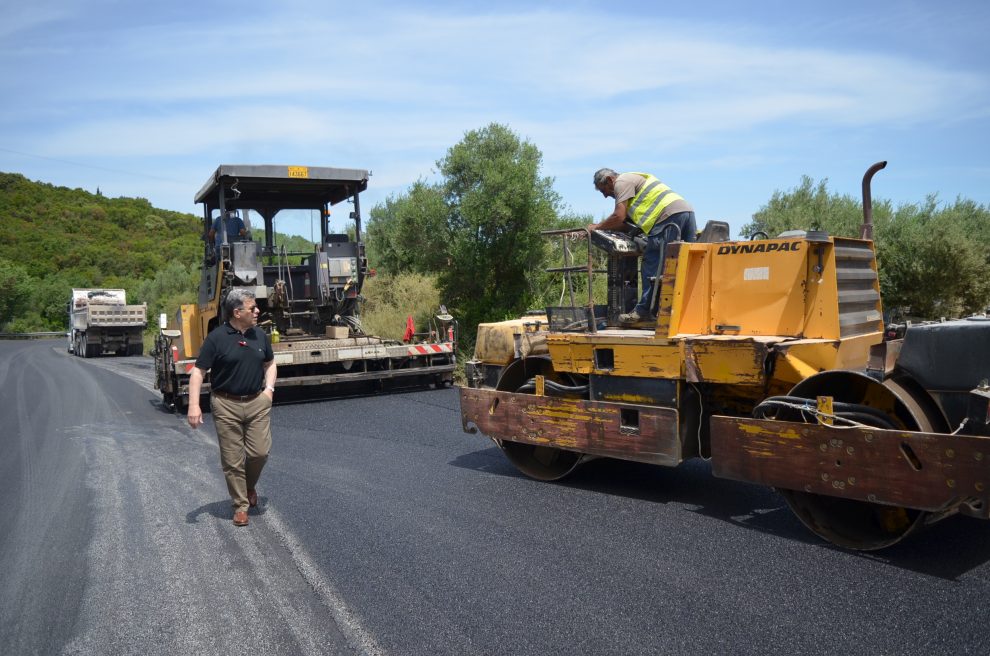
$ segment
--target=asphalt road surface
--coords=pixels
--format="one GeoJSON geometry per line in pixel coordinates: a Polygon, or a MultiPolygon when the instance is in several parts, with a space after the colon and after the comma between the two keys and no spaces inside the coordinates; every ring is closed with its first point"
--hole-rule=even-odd
{"type": "Polygon", "coordinates": [[[990,523],[956,516],[878,555],[863,555],[830,547],[806,531],[770,489],[713,478],[702,460],[671,470],[611,461],[592,461],[566,483],[539,483],[520,476],[488,439],[462,433],[456,389],[275,406],[273,451],[259,487],[260,503],[246,528],[233,527],[211,420],[197,432],[160,406],[148,357],[83,359],[69,356],[61,341],[0,342],[0,654],[29,654],[974,654],[990,654],[990,523]]]}

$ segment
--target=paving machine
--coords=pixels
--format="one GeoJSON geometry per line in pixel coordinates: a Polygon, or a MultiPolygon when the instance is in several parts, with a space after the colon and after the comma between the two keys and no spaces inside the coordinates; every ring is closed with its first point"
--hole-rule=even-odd
{"type": "MultiPolygon", "coordinates": [[[[198,302],[181,306],[173,322],[163,321],[153,352],[156,366],[156,388],[162,391],[164,404],[180,410],[188,403],[188,377],[206,335],[226,319],[223,302],[231,288],[242,287],[252,290],[261,309],[259,325],[270,334],[278,370],[277,386],[283,399],[288,391],[291,398],[367,393],[402,387],[451,384],[455,365],[456,321],[443,310],[432,320],[435,328],[416,343],[405,343],[365,334],[360,321],[361,289],[369,271],[361,238],[360,193],[368,189],[368,170],[321,167],[253,165],[221,165],[194,197],[203,207],[204,255],[198,302]],[[275,220],[281,216],[301,211],[319,218],[319,241],[308,251],[288,251],[275,243],[275,220]],[[264,227],[257,240],[253,234],[231,240],[224,228],[219,229],[219,246],[206,238],[217,217],[225,217],[230,210],[262,218],[264,227]],[[347,202],[352,206],[347,216],[353,221],[353,233],[333,233],[330,229],[331,206],[347,202]]],[[[208,376],[202,393],[210,391],[208,376]]]]}
{"type": "Polygon", "coordinates": [[[774,486],[801,521],[819,537],[846,548],[868,551],[888,547],[927,525],[956,513],[990,519],[990,324],[985,317],[910,327],[902,339],[885,339],[872,228],[870,180],[887,163],[879,162],[863,178],[864,221],[859,238],[836,237],[820,231],[803,231],[749,241],[728,241],[726,231],[710,224],[695,243],[669,242],[656,278],[654,305],[658,318],[652,326],[618,329],[615,317],[635,303],[636,242],[621,233],[589,234],[589,263],[593,246],[608,252],[609,302],[605,308],[585,307],[548,308],[544,315],[479,327],[475,358],[466,365],[467,385],[459,390],[464,431],[488,435],[520,471],[539,480],[558,480],[591,458],[608,457],[674,467],[690,458],[709,458],[714,476],[774,486]]]}

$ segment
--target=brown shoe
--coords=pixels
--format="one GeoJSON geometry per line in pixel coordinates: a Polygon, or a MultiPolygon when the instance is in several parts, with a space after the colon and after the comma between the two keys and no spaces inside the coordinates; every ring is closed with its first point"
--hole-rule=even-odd
{"type": "Polygon", "coordinates": [[[247,489],[247,496],[249,503],[249,507],[253,508],[258,506],[258,499],[256,490],[252,489],[247,489]]]}
{"type": "Polygon", "coordinates": [[[236,526],[247,526],[249,522],[248,517],[247,511],[235,511],[233,518],[233,524],[236,526]]]}

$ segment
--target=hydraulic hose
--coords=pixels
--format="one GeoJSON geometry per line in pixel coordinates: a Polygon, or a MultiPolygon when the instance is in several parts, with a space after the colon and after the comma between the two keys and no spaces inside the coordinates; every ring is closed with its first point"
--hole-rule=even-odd
{"type": "MultiPolygon", "coordinates": [[[[833,401],[833,412],[834,416],[858,423],[872,425],[879,428],[897,429],[887,414],[875,408],[861,404],[833,401]]],[[[768,397],[753,409],[753,416],[757,418],[767,418],[768,412],[774,409],[787,408],[793,409],[814,414],[818,413],[817,407],[814,400],[801,397],[783,396],[768,397]]]]}
{"type": "MultiPolygon", "coordinates": [[[[568,386],[545,378],[544,382],[545,390],[555,393],[554,396],[569,394],[580,395],[585,398],[589,390],[589,385],[568,386]]],[[[516,390],[516,393],[531,393],[535,392],[536,386],[535,378],[531,378],[516,390]]]]}

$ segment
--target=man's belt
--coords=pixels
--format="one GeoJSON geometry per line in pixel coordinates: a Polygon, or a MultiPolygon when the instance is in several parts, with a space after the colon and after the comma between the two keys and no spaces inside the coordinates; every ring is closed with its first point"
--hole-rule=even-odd
{"type": "Polygon", "coordinates": [[[255,399],[261,394],[260,390],[254,393],[243,395],[237,395],[228,393],[221,390],[214,389],[210,392],[221,398],[234,401],[249,401],[255,399]]]}

